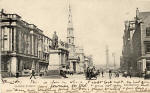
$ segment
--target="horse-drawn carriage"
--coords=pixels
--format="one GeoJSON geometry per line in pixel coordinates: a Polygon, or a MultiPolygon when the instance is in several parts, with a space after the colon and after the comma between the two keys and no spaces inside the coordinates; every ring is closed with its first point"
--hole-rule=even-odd
{"type": "Polygon", "coordinates": [[[97,77],[99,74],[99,72],[94,69],[92,69],[88,68],[86,72],[86,79],[90,79],[89,80],[93,79],[97,79],[97,77]]]}

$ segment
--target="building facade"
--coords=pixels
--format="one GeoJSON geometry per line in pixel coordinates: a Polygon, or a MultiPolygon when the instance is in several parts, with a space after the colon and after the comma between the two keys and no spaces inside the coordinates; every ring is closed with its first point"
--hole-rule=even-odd
{"type": "Polygon", "coordinates": [[[49,50],[52,42],[50,38],[49,38],[43,34],[43,31],[38,28],[33,24],[30,24],[22,20],[20,16],[16,14],[13,14],[5,13],[2,8],[2,10],[0,13],[0,27],[1,25],[0,32],[1,40],[0,44],[1,54],[1,71],[2,77],[11,76],[15,76],[17,72],[18,73],[21,75],[29,75],[30,71],[33,69],[38,73],[43,70],[46,70],[49,62],[48,63],[49,54],[49,50]]]}
{"type": "Polygon", "coordinates": [[[150,21],[150,12],[139,12],[138,8],[136,11],[136,16],[133,21],[128,21],[127,26],[125,23],[125,31],[123,39],[123,55],[122,59],[123,61],[121,67],[122,69],[124,65],[124,69],[128,71],[133,72],[132,76],[133,75],[138,76],[143,74],[146,68],[149,72],[150,70],[150,62],[149,60],[150,56],[149,52],[150,48],[149,43],[150,45],[150,29],[149,31],[150,25],[149,27],[150,21]]]}
{"type": "Polygon", "coordinates": [[[77,73],[83,73],[84,71],[84,66],[85,62],[84,55],[85,57],[84,53],[84,49],[81,47],[76,47],[76,55],[77,55],[79,60],[77,64],[77,73]]]}

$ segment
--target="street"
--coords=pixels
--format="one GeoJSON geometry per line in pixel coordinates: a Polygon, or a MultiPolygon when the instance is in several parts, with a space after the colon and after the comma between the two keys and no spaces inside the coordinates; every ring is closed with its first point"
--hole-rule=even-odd
{"type": "MultiPolygon", "coordinates": [[[[34,81],[41,80],[41,81],[48,80],[54,80],[52,79],[57,80],[86,80],[85,74],[80,74],[68,75],[67,73],[67,77],[69,78],[62,78],[64,77],[60,78],[56,78],[46,77],[47,78],[44,77],[36,76],[36,79],[32,78],[31,80],[36,80],[34,81]]],[[[111,79],[109,77],[109,73],[104,73],[104,77],[101,76],[101,73],[98,77],[97,75],[97,79],[94,78],[91,80],[144,80],[144,78],[135,77],[131,77],[130,79],[130,77],[124,78],[126,77],[122,77],[122,75],[119,75],[119,77],[115,77],[114,72],[112,75],[111,79]]],[[[11,81],[12,80],[26,81],[30,81],[30,76],[26,77],[21,77],[17,78],[13,77],[3,78],[3,80],[11,81]]]]}

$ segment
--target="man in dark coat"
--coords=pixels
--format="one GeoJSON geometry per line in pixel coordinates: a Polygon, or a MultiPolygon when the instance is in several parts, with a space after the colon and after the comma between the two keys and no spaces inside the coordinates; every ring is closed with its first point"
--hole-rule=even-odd
{"type": "Polygon", "coordinates": [[[86,76],[88,79],[89,75],[89,67],[87,67],[86,76]]]}
{"type": "Polygon", "coordinates": [[[35,80],[36,79],[35,76],[35,71],[33,69],[30,77],[30,79],[31,79],[33,75],[35,80]]]}
{"type": "Polygon", "coordinates": [[[104,75],[104,71],[102,69],[101,75],[102,73],[102,77],[104,77],[103,73],[104,75]]]}
{"type": "Polygon", "coordinates": [[[110,69],[109,71],[109,76],[110,80],[112,76],[112,71],[110,69]]]}

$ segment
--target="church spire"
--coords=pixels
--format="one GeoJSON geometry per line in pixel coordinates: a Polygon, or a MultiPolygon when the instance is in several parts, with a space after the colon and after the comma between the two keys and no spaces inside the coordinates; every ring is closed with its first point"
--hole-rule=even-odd
{"type": "Polygon", "coordinates": [[[68,23],[68,27],[73,28],[72,15],[70,3],[69,4],[69,10],[68,23]]]}

